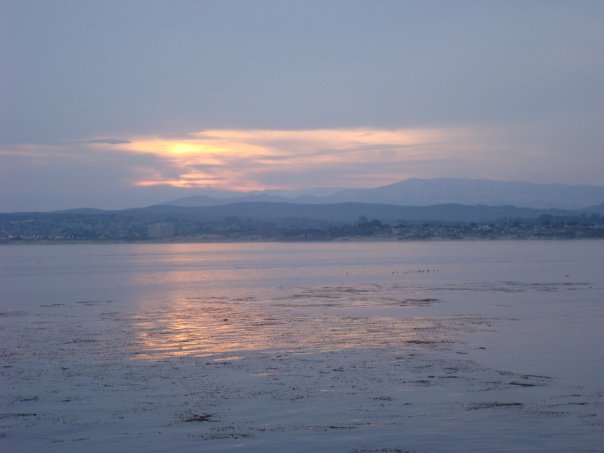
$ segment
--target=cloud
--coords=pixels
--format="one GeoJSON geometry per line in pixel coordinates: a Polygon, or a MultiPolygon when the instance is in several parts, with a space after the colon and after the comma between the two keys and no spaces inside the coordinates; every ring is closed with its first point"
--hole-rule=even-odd
{"type": "Polygon", "coordinates": [[[98,139],[94,139],[81,141],[80,143],[87,144],[108,144],[112,145],[119,144],[125,144],[130,143],[129,140],[118,139],[106,138],[100,138],[98,139]]]}
{"type": "Polygon", "coordinates": [[[282,129],[212,129],[178,135],[128,135],[109,138],[94,138],[42,144],[0,145],[0,210],[43,209],[85,206],[122,207],[148,204],[190,194],[192,190],[207,188],[223,190],[304,189],[312,187],[376,187],[408,178],[460,177],[576,183],[601,184],[601,157],[565,158],[522,134],[511,136],[500,129],[481,126],[460,128],[345,128],[296,130],[282,129]]]}
{"type": "Polygon", "coordinates": [[[338,180],[323,182],[329,184],[346,185],[364,180],[364,186],[377,185],[387,182],[399,179],[401,163],[420,159],[437,161],[454,155],[459,159],[471,151],[469,131],[454,129],[396,129],[354,128],[350,129],[313,129],[309,130],[225,129],[200,131],[177,137],[151,136],[130,137],[118,143],[88,143],[93,147],[103,147],[124,153],[153,155],[164,163],[164,167],[140,176],[132,184],[139,186],[207,187],[229,189],[298,188],[305,185],[299,178],[287,184],[287,175],[307,174],[309,180],[315,180],[313,173],[327,175],[330,169],[338,180]],[[379,167],[381,171],[373,172],[373,177],[368,177],[365,170],[369,167],[379,167]],[[269,181],[283,181],[277,185],[269,181]],[[341,172],[342,167],[347,169],[346,173],[341,172]],[[269,174],[279,174],[270,178],[269,174]]]}
{"type": "MultiPolygon", "coordinates": [[[[145,135],[104,138],[93,138],[42,144],[23,144],[0,146],[0,156],[7,165],[5,183],[16,194],[25,190],[40,193],[46,198],[54,194],[56,200],[82,195],[95,200],[102,196],[107,200],[125,197],[135,189],[148,192],[206,188],[233,190],[302,189],[312,186],[376,186],[419,175],[413,171],[414,162],[431,162],[435,166],[452,158],[467,160],[477,158],[471,143],[476,141],[475,133],[459,129],[383,129],[367,127],[299,130],[277,129],[211,129],[180,135],[145,135]],[[102,184],[103,179],[111,184],[102,184]]],[[[13,206],[9,198],[1,204],[13,206]]],[[[108,200],[96,205],[110,206],[108,200]]]]}

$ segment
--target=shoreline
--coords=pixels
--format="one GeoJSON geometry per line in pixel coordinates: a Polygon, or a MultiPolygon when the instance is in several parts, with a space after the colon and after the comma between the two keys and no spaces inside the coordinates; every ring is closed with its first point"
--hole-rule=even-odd
{"type": "Polygon", "coordinates": [[[0,246],[39,245],[78,245],[93,244],[97,245],[104,244],[110,245],[119,244],[134,244],[138,245],[149,244],[227,244],[280,243],[284,244],[293,243],[323,243],[327,244],[340,243],[417,243],[440,242],[467,242],[530,241],[548,242],[563,241],[602,241],[604,237],[535,237],[504,237],[482,238],[420,238],[416,239],[406,238],[365,238],[361,237],[339,238],[330,240],[312,239],[302,239],[288,240],[272,238],[242,238],[238,239],[230,238],[186,238],[135,240],[100,239],[88,240],[52,240],[44,239],[40,240],[30,239],[24,239],[0,241],[0,246]]]}

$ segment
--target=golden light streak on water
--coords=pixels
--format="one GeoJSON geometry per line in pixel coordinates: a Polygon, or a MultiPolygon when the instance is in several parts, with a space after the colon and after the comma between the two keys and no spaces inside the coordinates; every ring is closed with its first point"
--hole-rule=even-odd
{"type": "Polygon", "coordinates": [[[371,288],[371,294],[367,295],[364,288],[346,287],[310,289],[294,294],[269,300],[249,298],[197,297],[170,301],[164,309],[152,312],[138,318],[134,322],[136,352],[133,357],[140,360],[158,360],[170,357],[207,357],[227,354],[231,356],[250,351],[324,352],[358,348],[375,348],[394,347],[412,344],[436,344],[446,342],[446,335],[435,321],[421,318],[400,316],[400,307],[406,305],[425,304],[424,300],[395,298],[382,288],[371,288]],[[399,311],[398,315],[392,316],[387,312],[394,310],[399,311]]]}

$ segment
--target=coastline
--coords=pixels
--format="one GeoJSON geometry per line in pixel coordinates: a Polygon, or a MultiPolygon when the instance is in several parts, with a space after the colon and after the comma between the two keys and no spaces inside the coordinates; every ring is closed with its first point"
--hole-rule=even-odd
{"type": "Polygon", "coordinates": [[[591,241],[604,240],[604,237],[551,237],[533,236],[519,237],[508,236],[504,237],[477,238],[473,237],[463,238],[419,238],[415,239],[409,238],[377,238],[358,237],[327,239],[295,239],[291,240],[274,238],[186,238],[129,240],[107,239],[76,240],[70,239],[51,240],[45,239],[40,240],[24,239],[0,241],[0,246],[37,245],[80,245],[93,244],[97,245],[104,244],[135,244],[139,245],[148,244],[218,244],[273,243],[324,243],[328,244],[341,243],[389,243],[456,242],[484,242],[507,241],[540,241],[544,242],[567,241],[591,241]]]}

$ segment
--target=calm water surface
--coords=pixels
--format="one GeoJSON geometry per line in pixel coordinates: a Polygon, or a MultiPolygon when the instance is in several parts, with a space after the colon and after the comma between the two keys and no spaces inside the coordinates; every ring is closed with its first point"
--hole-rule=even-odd
{"type": "Polygon", "coordinates": [[[428,286],[434,283],[464,283],[517,281],[530,283],[537,282],[583,281],[598,284],[602,283],[604,241],[546,241],[536,242],[496,241],[489,242],[344,243],[260,244],[140,244],[48,245],[6,246],[0,248],[0,280],[4,307],[21,307],[47,300],[88,296],[100,298],[119,296],[120,300],[137,301],[163,299],[167,296],[194,294],[201,290],[232,294],[249,290],[272,292],[277,288],[310,285],[380,283],[402,282],[428,286]],[[412,274],[419,270],[437,270],[438,274],[412,274]]]}
{"type": "MultiPolygon", "coordinates": [[[[490,242],[173,244],[16,245],[0,247],[0,309],[7,390],[3,394],[3,439],[16,451],[55,446],[51,440],[62,436],[60,452],[80,448],[65,439],[82,439],[89,449],[102,451],[111,431],[101,409],[93,423],[75,407],[63,408],[52,395],[72,391],[75,385],[88,389],[79,398],[93,402],[91,378],[83,384],[65,370],[111,364],[121,371],[95,378],[125,386],[134,385],[126,378],[137,363],[146,367],[180,363],[180,381],[192,378],[199,360],[234,360],[240,368],[237,387],[247,385],[252,368],[274,356],[286,353],[290,388],[307,386],[305,411],[284,406],[281,420],[293,417],[290,425],[266,433],[276,420],[244,424],[237,409],[222,409],[218,424],[194,428],[181,446],[186,450],[201,448],[218,451],[233,449],[239,437],[249,439],[241,445],[254,451],[285,447],[276,431],[298,440],[301,449],[327,446],[337,450],[403,448],[436,451],[455,451],[490,446],[491,451],[602,451],[604,386],[604,241],[498,241],[490,242]],[[345,365],[317,371],[315,377],[300,381],[296,373],[312,373],[312,366],[301,366],[300,357],[317,354],[316,361],[341,360],[345,363],[368,352],[383,375],[350,370],[350,387],[339,396],[348,404],[330,415],[341,422],[356,407],[362,414],[327,437],[309,419],[329,406],[324,387],[329,372],[347,369],[345,365]],[[391,357],[409,353],[407,370],[425,374],[411,381],[391,357]],[[56,430],[57,413],[74,422],[70,435],[56,430]],[[229,426],[245,427],[247,435],[218,436],[229,426]],[[48,375],[46,390],[34,377],[48,375]],[[423,373],[418,357],[430,364],[423,373]],[[438,373],[454,378],[440,381],[438,373]],[[417,420],[430,420],[430,429],[417,420]],[[383,407],[369,408],[378,401],[383,407]]],[[[239,397],[238,407],[252,407],[262,401],[258,388],[239,397]]],[[[141,448],[145,424],[128,441],[133,448],[141,448]]],[[[268,407],[280,407],[272,382],[264,382],[272,399],[268,407]]],[[[176,416],[164,406],[157,405],[155,420],[176,416]]],[[[335,430],[334,420],[325,420],[324,431],[335,430]]],[[[179,443],[167,433],[162,439],[171,446],[179,443]]],[[[270,371],[255,371],[254,376],[271,376],[270,371]]],[[[134,403],[123,411],[139,412],[134,403]]],[[[206,384],[214,375],[207,370],[206,384]]]]}

